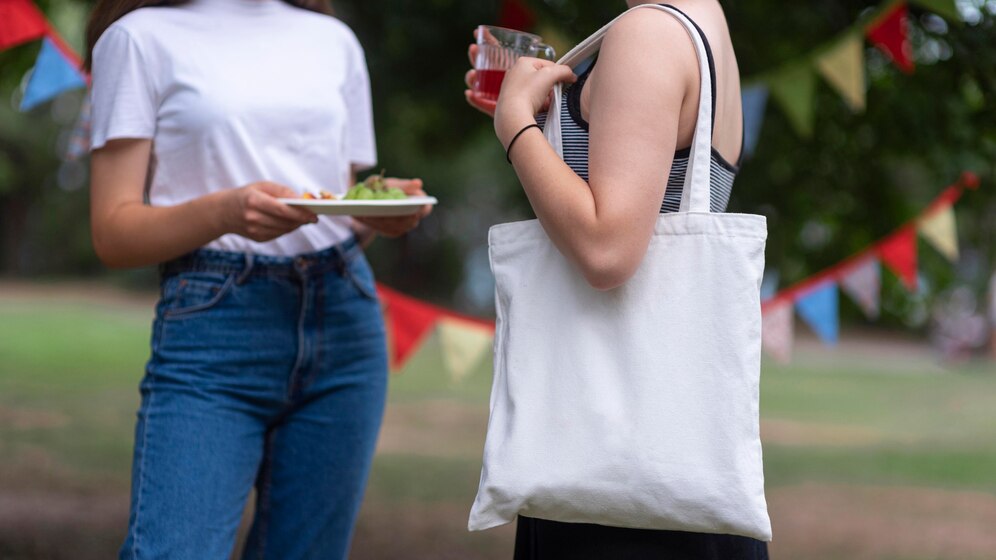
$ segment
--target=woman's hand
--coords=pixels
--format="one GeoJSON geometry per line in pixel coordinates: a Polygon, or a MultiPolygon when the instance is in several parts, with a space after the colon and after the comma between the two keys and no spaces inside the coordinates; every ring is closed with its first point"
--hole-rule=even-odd
{"type": "MultiPolygon", "coordinates": [[[[472,68],[465,73],[465,83],[468,89],[465,90],[465,98],[468,104],[490,117],[494,117],[496,101],[485,97],[474,90],[474,86],[477,79],[477,73],[475,68],[479,47],[476,43],[472,43],[468,49],[468,57],[472,68]]],[[[475,37],[477,32],[475,29],[475,37]]]]}
{"type": "MultiPolygon", "coordinates": [[[[398,237],[415,228],[422,218],[430,214],[432,209],[431,205],[424,205],[416,214],[393,217],[355,217],[354,220],[376,232],[388,237],[398,237]]],[[[384,182],[388,188],[399,188],[409,196],[427,196],[422,188],[423,184],[421,179],[384,178],[384,182]]]]}
{"type": "Polygon", "coordinates": [[[224,226],[226,230],[258,242],[270,241],[309,223],[315,223],[319,220],[315,214],[305,209],[292,207],[277,200],[277,198],[296,198],[299,194],[284,185],[263,181],[227,191],[224,199],[224,226]]]}
{"type": "MultiPolygon", "coordinates": [[[[470,105],[490,117],[494,116],[496,101],[485,97],[474,90],[474,88],[477,78],[476,67],[479,50],[479,46],[475,43],[469,44],[468,51],[468,56],[471,68],[465,75],[465,83],[468,89],[465,92],[465,98],[470,105]]],[[[498,43],[488,32],[485,39],[488,42],[498,43]]],[[[474,29],[475,42],[478,38],[478,29],[474,29]]]]}
{"type": "Polygon", "coordinates": [[[521,56],[505,75],[495,112],[495,131],[503,146],[507,148],[509,142],[515,134],[525,126],[535,121],[535,115],[549,105],[551,91],[555,84],[563,82],[572,83],[578,79],[570,67],[541,59],[521,56]]]}

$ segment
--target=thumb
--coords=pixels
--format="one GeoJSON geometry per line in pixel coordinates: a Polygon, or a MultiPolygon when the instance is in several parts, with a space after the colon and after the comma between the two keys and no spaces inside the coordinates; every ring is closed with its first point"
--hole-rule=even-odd
{"type": "Polygon", "coordinates": [[[561,64],[553,64],[545,68],[544,71],[551,73],[555,82],[563,82],[572,83],[576,81],[577,77],[569,66],[561,64]]]}
{"type": "Polygon", "coordinates": [[[298,196],[298,193],[289,187],[275,183],[269,182],[258,183],[259,190],[267,194],[276,198],[292,198],[298,196]]]}
{"type": "Polygon", "coordinates": [[[390,188],[399,188],[409,195],[421,190],[423,184],[422,180],[417,178],[411,179],[385,178],[385,184],[390,188]]]}

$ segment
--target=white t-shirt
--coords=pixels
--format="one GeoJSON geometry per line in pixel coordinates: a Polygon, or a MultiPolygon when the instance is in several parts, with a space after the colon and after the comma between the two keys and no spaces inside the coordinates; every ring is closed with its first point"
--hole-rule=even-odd
{"type": "MultiPolygon", "coordinates": [[[[353,32],[337,19],[294,7],[281,0],[196,0],[180,6],[142,8],[129,13],[110,26],[94,46],[92,78],[92,149],[96,150],[113,138],[153,138],[153,157],[147,194],[151,206],[173,206],[213,192],[264,180],[283,184],[297,191],[344,193],[352,166],[368,169],[377,163],[369,82],[363,51],[353,32]]],[[[319,223],[304,226],[271,242],[259,243],[230,233],[208,244],[208,248],[268,255],[294,255],[323,249],[350,237],[350,218],[321,216],[319,223]]]]}

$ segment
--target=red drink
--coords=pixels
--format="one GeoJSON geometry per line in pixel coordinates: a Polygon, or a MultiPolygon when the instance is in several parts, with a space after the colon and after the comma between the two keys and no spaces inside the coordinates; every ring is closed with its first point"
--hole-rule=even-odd
{"type": "Polygon", "coordinates": [[[503,69],[498,70],[492,69],[481,69],[476,71],[476,76],[475,91],[487,99],[495,100],[498,98],[500,90],[506,71],[503,69]]]}

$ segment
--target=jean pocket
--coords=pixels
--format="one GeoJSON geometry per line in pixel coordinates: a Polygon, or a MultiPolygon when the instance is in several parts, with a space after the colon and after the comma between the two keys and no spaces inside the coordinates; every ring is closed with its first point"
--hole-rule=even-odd
{"type": "Polygon", "coordinates": [[[376,287],[372,271],[367,260],[363,254],[361,252],[345,264],[344,274],[362,296],[373,300],[377,299],[376,287]]]}
{"type": "Polygon", "coordinates": [[[163,315],[165,319],[188,317],[209,309],[215,306],[225,298],[235,284],[236,273],[196,272],[183,272],[164,281],[163,288],[163,299],[164,306],[163,315]]]}

